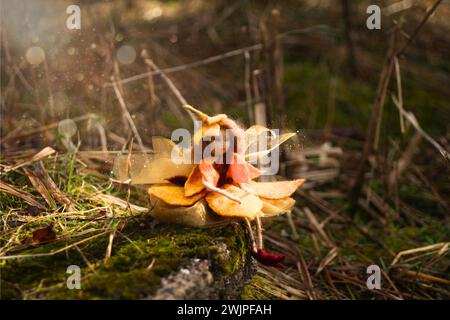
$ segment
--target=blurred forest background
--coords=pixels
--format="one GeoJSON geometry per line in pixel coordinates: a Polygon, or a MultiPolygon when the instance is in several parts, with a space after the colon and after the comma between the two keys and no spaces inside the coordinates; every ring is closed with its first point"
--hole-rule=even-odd
{"type": "MultiPolygon", "coordinates": [[[[52,257],[69,250],[78,250],[93,276],[112,254],[113,238],[124,238],[127,221],[146,214],[145,186],[126,187],[110,181],[112,160],[121,150],[150,150],[152,135],[170,136],[172,130],[182,127],[191,128],[191,119],[181,107],[180,99],[210,114],[225,113],[246,127],[256,123],[299,133],[282,152],[281,177],[308,179],[297,195],[297,206],[291,215],[278,217],[265,224],[265,246],[287,255],[286,269],[280,270],[260,265],[240,297],[244,298],[307,299],[449,299],[450,181],[449,176],[450,124],[450,1],[420,0],[371,1],[327,0],[283,1],[217,0],[161,1],[139,0],[95,1],[1,1],[1,114],[0,259],[5,296],[17,298],[35,298],[54,289],[62,279],[48,277],[44,284],[32,272],[39,270],[38,262],[2,257],[18,255],[37,255],[54,251],[45,263],[53,266],[52,257]],[[382,289],[370,291],[366,286],[366,268],[375,263],[382,269],[382,289]],[[66,8],[73,3],[81,7],[81,30],[66,29],[66,8]],[[366,8],[373,3],[381,7],[381,30],[368,30],[366,8]],[[47,226],[56,234],[36,245],[34,230],[47,226]],[[106,238],[101,255],[88,245],[97,236],[106,238]],[[119,220],[108,220],[112,206],[119,220]],[[10,271],[29,269],[30,276],[10,271]]],[[[128,298],[141,298],[134,291],[128,298]]]]}

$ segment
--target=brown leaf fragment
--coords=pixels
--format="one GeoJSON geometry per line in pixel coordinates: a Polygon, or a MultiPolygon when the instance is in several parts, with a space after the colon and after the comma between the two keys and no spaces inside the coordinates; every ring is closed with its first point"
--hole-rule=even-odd
{"type": "Polygon", "coordinates": [[[53,224],[51,224],[46,227],[39,229],[38,229],[33,232],[33,243],[41,243],[54,240],[56,239],[56,234],[53,229],[53,224]]]}

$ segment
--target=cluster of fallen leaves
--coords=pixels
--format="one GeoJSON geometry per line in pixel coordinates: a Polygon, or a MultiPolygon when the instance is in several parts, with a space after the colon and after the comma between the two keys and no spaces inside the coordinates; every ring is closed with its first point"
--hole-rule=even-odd
{"type": "MultiPolygon", "coordinates": [[[[160,138],[154,140],[154,151],[160,155],[155,157],[148,166],[153,168],[151,172],[146,171],[148,181],[158,181],[147,190],[152,209],[152,215],[161,221],[180,223],[199,227],[212,226],[238,219],[257,220],[270,217],[291,211],[296,201],[290,196],[303,184],[304,178],[290,181],[260,182],[254,180],[262,175],[262,171],[246,161],[248,157],[249,141],[247,134],[257,132],[269,131],[269,129],[259,126],[254,126],[245,131],[240,128],[235,122],[223,114],[211,117],[187,105],[188,110],[194,114],[202,123],[202,127],[193,133],[192,148],[197,143],[202,143],[208,135],[217,134],[226,129],[231,130],[237,141],[234,151],[227,164],[224,160],[219,163],[213,159],[202,159],[199,164],[180,165],[170,161],[169,156],[177,146],[169,140],[160,138]]],[[[262,263],[279,267],[284,257],[267,253],[261,248],[255,247],[253,251],[255,257],[262,263]]],[[[294,134],[288,134],[278,138],[279,143],[267,150],[257,150],[265,155],[294,134]]]]}

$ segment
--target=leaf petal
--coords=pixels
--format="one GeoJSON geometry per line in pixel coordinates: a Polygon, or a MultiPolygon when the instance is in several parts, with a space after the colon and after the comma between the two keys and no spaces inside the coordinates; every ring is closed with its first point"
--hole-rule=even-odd
{"type": "Polygon", "coordinates": [[[116,179],[122,182],[124,182],[131,179],[130,184],[145,184],[164,183],[171,178],[180,176],[187,177],[193,168],[193,164],[175,164],[170,157],[162,157],[156,154],[137,153],[131,155],[129,165],[128,162],[128,155],[122,154],[117,156],[114,162],[113,169],[113,173],[116,179]]]}
{"type": "Polygon", "coordinates": [[[229,219],[222,218],[211,211],[204,200],[202,199],[198,201],[193,205],[188,207],[176,206],[169,205],[166,203],[153,196],[150,196],[150,203],[152,206],[151,214],[154,218],[167,223],[174,223],[196,227],[214,227],[224,225],[229,223],[229,219]]]}
{"type": "Polygon", "coordinates": [[[262,208],[262,201],[257,197],[233,185],[223,185],[222,189],[235,196],[241,200],[241,205],[237,202],[232,200],[225,196],[216,192],[212,192],[207,194],[206,199],[210,208],[218,214],[222,216],[235,217],[240,217],[252,219],[256,217],[262,208]]]}
{"type": "Polygon", "coordinates": [[[280,199],[288,197],[292,195],[297,189],[299,187],[304,183],[305,179],[297,179],[295,180],[287,181],[265,182],[260,182],[250,181],[250,187],[254,189],[255,194],[261,197],[269,199],[280,199]]]}
{"type": "Polygon", "coordinates": [[[251,180],[256,178],[260,176],[261,174],[260,170],[248,163],[237,155],[235,152],[230,160],[229,168],[228,169],[227,176],[231,178],[235,183],[247,183],[251,180]]]}
{"type": "Polygon", "coordinates": [[[149,195],[157,198],[163,201],[167,204],[175,206],[190,206],[205,196],[205,192],[202,192],[190,197],[186,197],[184,193],[184,187],[179,186],[170,184],[165,184],[163,185],[157,185],[151,186],[148,190],[149,195]]]}
{"type": "Polygon", "coordinates": [[[56,234],[53,229],[53,224],[51,224],[46,227],[39,229],[35,230],[32,235],[33,239],[33,243],[40,243],[49,241],[57,239],[56,238],[56,234]]]}
{"type": "Polygon", "coordinates": [[[264,150],[260,150],[256,152],[246,154],[246,159],[252,159],[256,157],[256,158],[264,156],[268,154],[273,150],[292,137],[296,135],[296,133],[283,133],[285,134],[281,134],[278,138],[278,142],[273,145],[268,144],[270,143],[266,144],[271,146],[268,149],[264,150]]]}
{"type": "Polygon", "coordinates": [[[198,166],[203,180],[214,186],[217,186],[218,182],[219,182],[220,176],[219,172],[215,169],[213,163],[203,160],[202,159],[200,163],[198,166]]]}
{"type": "Polygon", "coordinates": [[[170,157],[174,148],[179,152],[182,151],[177,149],[179,149],[177,145],[171,140],[164,137],[157,136],[153,136],[152,139],[153,152],[159,155],[165,155],[170,157]]]}
{"type": "Polygon", "coordinates": [[[206,188],[203,184],[202,179],[202,175],[199,167],[198,165],[193,168],[184,186],[184,190],[185,196],[189,197],[200,192],[206,188]]]}
{"type": "Polygon", "coordinates": [[[261,198],[262,202],[263,202],[263,206],[261,210],[263,217],[270,217],[284,213],[289,212],[290,212],[295,204],[295,200],[294,199],[290,197],[285,197],[287,198],[275,199],[269,199],[261,198]]]}
{"type": "Polygon", "coordinates": [[[184,108],[190,111],[200,120],[204,123],[208,125],[219,123],[219,122],[228,117],[224,114],[219,114],[211,117],[199,110],[189,105],[184,105],[184,108]]]}

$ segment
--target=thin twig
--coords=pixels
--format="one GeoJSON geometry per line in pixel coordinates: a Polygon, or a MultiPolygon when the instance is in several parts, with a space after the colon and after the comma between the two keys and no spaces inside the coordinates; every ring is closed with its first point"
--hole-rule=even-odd
{"type": "Polygon", "coordinates": [[[146,149],[143,144],[142,140],[137,129],[124,101],[121,93],[116,82],[113,82],[113,88],[119,102],[119,104],[126,119],[129,124],[138,143],[142,151],[145,153],[146,149]]]}
{"type": "Polygon", "coordinates": [[[417,35],[421,29],[425,24],[429,18],[435,11],[442,1],[443,0],[437,0],[434,4],[427,12],[421,21],[417,26],[408,40],[403,47],[402,46],[400,50],[398,50],[396,55],[399,57],[403,55],[408,46],[410,45],[417,35]]]}

